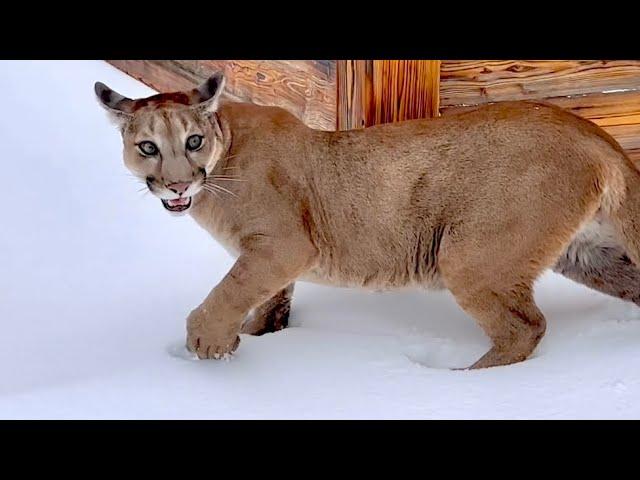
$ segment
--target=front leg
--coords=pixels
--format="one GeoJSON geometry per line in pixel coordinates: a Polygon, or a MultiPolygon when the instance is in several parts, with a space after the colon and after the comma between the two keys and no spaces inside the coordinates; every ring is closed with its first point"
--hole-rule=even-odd
{"type": "Polygon", "coordinates": [[[242,333],[258,336],[268,333],[276,332],[287,327],[288,323],[291,306],[292,296],[294,288],[294,284],[292,283],[262,304],[254,309],[248,316],[242,327],[242,333]]]}
{"type": "Polygon", "coordinates": [[[214,288],[201,305],[190,314],[187,320],[187,347],[201,359],[210,358],[218,359],[234,351],[238,345],[242,321],[252,308],[259,306],[271,298],[311,267],[315,252],[305,240],[297,243],[285,242],[280,239],[262,235],[243,241],[245,247],[233,267],[218,285],[214,288]]]}

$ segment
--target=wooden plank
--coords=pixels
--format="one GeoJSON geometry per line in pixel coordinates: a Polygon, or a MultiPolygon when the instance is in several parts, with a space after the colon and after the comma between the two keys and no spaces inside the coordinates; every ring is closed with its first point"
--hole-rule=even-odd
{"type": "Polygon", "coordinates": [[[440,94],[442,107],[479,104],[498,101],[525,99],[535,99],[625,90],[640,90],[640,60],[561,60],[557,61],[489,60],[472,60],[470,61],[443,61],[441,67],[440,94]]]}
{"type": "Polygon", "coordinates": [[[337,67],[338,75],[338,130],[367,127],[371,125],[420,118],[429,118],[439,114],[439,73],[440,61],[436,60],[340,60],[337,67]]]}
{"type": "Polygon", "coordinates": [[[279,106],[288,110],[311,127],[326,130],[334,130],[336,123],[336,73],[334,61],[321,60],[301,61],[204,60],[190,61],[179,60],[149,61],[117,61],[111,60],[110,63],[161,92],[180,90],[191,88],[216,71],[222,70],[226,73],[227,83],[225,97],[237,101],[246,101],[261,105],[279,106]]]}
{"type": "Polygon", "coordinates": [[[602,127],[628,125],[640,125],[640,90],[634,91],[610,93],[600,93],[588,95],[581,95],[565,97],[551,98],[546,100],[571,111],[594,122],[602,127]]]}
{"type": "Polygon", "coordinates": [[[604,127],[605,130],[617,140],[624,149],[628,156],[640,167],[640,125],[623,125],[619,126],[604,127]]]}
{"type": "MultiPolygon", "coordinates": [[[[600,93],[543,99],[545,101],[558,105],[599,125],[619,142],[632,159],[640,162],[640,91],[631,91],[624,92],[600,93]]],[[[455,112],[477,109],[479,105],[464,107],[459,106],[455,107],[441,108],[442,115],[449,115],[455,112]]]]}
{"type": "Polygon", "coordinates": [[[592,121],[600,126],[617,140],[632,160],[640,165],[640,91],[629,91],[602,94],[582,95],[570,97],[563,97],[548,99],[551,103],[556,104],[592,121]]]}
{"type": "Polygon", "coordinates": [[[166,92],[184,90],[190,89],[204,78],[182,68],[175,62],[171,61],[145,60],[107,60],[107,62],[131,76],[159,92],[166,92]]]}

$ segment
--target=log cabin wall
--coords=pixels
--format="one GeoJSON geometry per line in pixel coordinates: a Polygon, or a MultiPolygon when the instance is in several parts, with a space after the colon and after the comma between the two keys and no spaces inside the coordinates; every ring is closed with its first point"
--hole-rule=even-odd
{"type": "Polygon", "coordinates": [[[640,161],[640,61],[574,60],[569,61],[473,60],[469,61],[442,61],[440,71],[440,114],[445,115],[485,103],[509,100],[538,99],[556,104],[588,119],[599,125],[615,138],[635,161],[640,161]]]}
{"type": "Polygon", "coordinates": [[[160,92],[174,91],[192,88],[203,81],[214,72],[221,70],[225,72],[226,82],[224,98],[237,101],[246,101],[261,105],[279,106],[291,112],[311,127],[323,130],[335,130],[337,94],[335,61],[322,60],[287,61],[265,60],[199,60],[195,61],[179,60],[108,60],[109,63],[160,92]]]}
{"type": "Polygon", "coordinates": [[[168,91],[191,88],[216,70],[224,70],[227,78],[226,98],[283,107],[312,127],[324,130],[360,128],[380,123],[449,114],[487,103],[507,100],[538,99],[555,103],[600,125],[619,141],[633,159],[640,162],[640,61],[574,60],[567,61],[501,60],[315,60],[289,61],[263,60],[133,61],[111,60],[112,64],[159,91],[168,91]]]}

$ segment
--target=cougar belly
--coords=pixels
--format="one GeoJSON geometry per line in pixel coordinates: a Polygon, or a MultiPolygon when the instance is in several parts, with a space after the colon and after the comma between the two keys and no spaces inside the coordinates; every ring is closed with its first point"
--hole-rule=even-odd
{"type": "Polygon", "coordinates": [[[420,234],[400,238],[389,248],[360,249],[356,247],[347,253],[343,250],[340,254],[331,250],[320,252],[317,265],[299,279],[319,284],[350,288],[358,288],[375,291],[421,288],[436,289],[445,289],[438,266],[439,249],[443,233],[442,229],[433,229],[420,234]]]}
{"type": "Polygon", "coordinates": [[[321,285],[345,288],[355,288],[378,292],[383,291],[400,290],[422,288],[437,290],[445,288],[440,275],[436,273],[428,278],[422,278],[419,282],[406,279],[404,276],[385,275],[385,272],[372,272],[371,275],[360,277],[345,275],[329,275],[318,269],[313,269],[308,272],[299,278],[299,280],[321,285]]]}

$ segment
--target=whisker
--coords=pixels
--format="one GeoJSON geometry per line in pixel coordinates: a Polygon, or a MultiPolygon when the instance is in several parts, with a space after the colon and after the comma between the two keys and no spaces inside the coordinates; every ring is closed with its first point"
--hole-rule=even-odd
{"type": "Polygon", "coordinates": [[[246,181],[246,180],[235,177],[234,177],[214,176],[210,178],[213,180],[233,181],[238,181],[242,182],[246,181]]]}
{"type": "Polygon", "coordinates": [[[206,185],[206,186],[219,192],[223,192],[228,194],[234,197],[237,197],[237,195],[229,190],[219,185],[212,183],[210,183],[206,185]]]}
{"type": "Polygon", "coordinates": [[[208,186],[203,186],[203,190],[204,189],[208,191],[216,194],[220,192],[218,190],[216,187],[212,185],[206,185],[208,186]]]}
{"type": "Polygon", "coordinates": [[[215,190],[217,186],[212,184],[203,184],[202,188],[210,191],[215,190]]]}
{"type": "Polygon", "coordinates": [[[219,185],[215,184],[212,184],[210,185],[217,189],[227,193],[235,197],[237,197],[237,195],[229,190],[219,185]]]}
{"type": "Polygon", "coordinates": [[[216,198],[220,198],[220,197],[217,192],[213,189],[207,188],[209,187],[205,185],[204,187],[203,185],[203,189],[209,193],[213,194],[216,198]]]}

